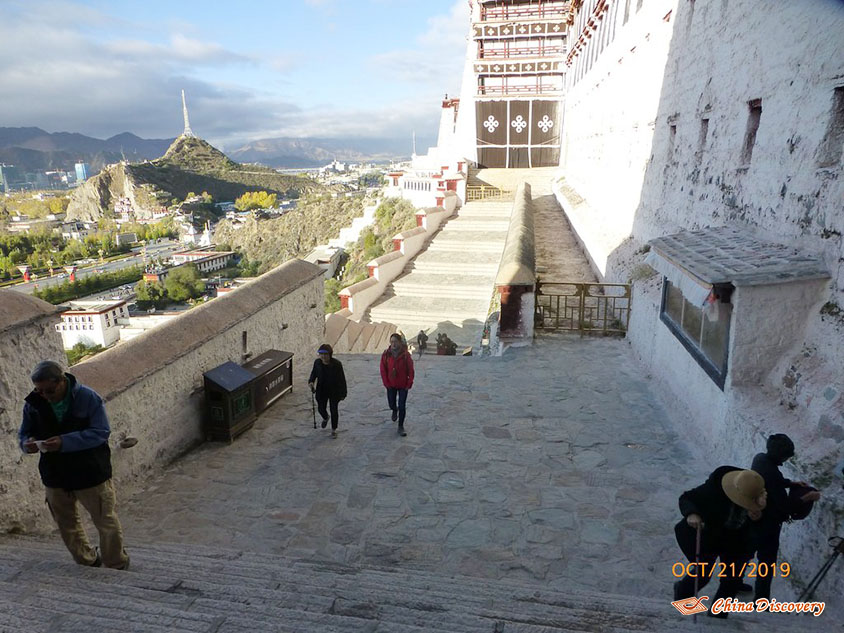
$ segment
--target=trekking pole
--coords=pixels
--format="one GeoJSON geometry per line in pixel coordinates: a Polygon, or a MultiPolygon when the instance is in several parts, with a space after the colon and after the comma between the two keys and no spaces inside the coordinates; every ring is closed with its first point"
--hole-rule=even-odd
{"type": "Polygon", "coordinates": [[[828,572],[839,555],[844,553],[844,538],[836,536],[829,539],[828,544],[834,548],[834,552],[809,583],[798,599],[801,602],[811,600],[817,588],[828,572]]]}
{"type": "MultiPolygon", "coordinates": [[[[701,526],[699,522],[696,528],[695,564],[694,598],[698,598],[699,584],[700,564],[699,564],[701,544],[701,526]]],[[[693,623],[696,623],[697,613],[693,613],[693,623]]]]}
{"type": "Polygon", "coordinates": [[[313,425],[314,430],[315,429],[317,428],[316,422],[315,411],[316,413],[315,404],[315,391],[312,387],[311,389],[312,403],[313,425]]]}

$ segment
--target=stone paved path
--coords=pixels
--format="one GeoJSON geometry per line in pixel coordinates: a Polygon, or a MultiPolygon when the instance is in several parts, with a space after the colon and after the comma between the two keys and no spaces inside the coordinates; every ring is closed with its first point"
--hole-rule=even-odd
{"type": "Polygon", "coordinates": [[[300,386],[260,417],[256,427],[230,445],[208,443],[184,458],[131,499],[123,500],[121,512],[129,544],[159,541],[214,545],[348,563],[392,565],[493,578],[539,581],[551,587],[577,586],[621,593],[670,595],[671,566],[679,554],[672,538],[678,492],[698,480],[707,467],[692,475],[685,465],[692,459],[670,429],[669,419],[639,374],[624,340],[550,337],[534,348],[512,350],[500,359],[425,356],[418,364],[416,383],[409,398],[408,438],[397,437],[380,385],[375,356],[343,356],[351,397],[341,405],[341,436],[333,441],[325,430],[313,430],[310,395],[300,386]]]}

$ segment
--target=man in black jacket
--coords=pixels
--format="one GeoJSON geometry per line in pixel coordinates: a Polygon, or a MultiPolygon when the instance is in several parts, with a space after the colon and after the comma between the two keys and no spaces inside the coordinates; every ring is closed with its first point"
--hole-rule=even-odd
{"type": "Polygon", "coordinates": [[[340,401],[347,397],[347,386],[342,363],[333,357],[333,348],[328,344],[322,344],[318,350],[318,357],[315,361],[308,382],[310,388],[315,395],[319,412],[322,417],[322,428],[326,428],[329,418],[326,406],[328,404],[330,408],[332,433],[331,437],[336,439],[339,417],[338,405],[340,401]]]}
{"type": "MultiPolygon", "coordinates": [[[[752,553],[750,522],[759,520],[766,503],[766,493],[762,476],[751,470],[742,470],[733,466],[721,466],[712,473],[704,484],[683,493],[679,499],[679,507],[684,518],[675,526],[675,533],[679,546],[690,562],[696,562],[696,530],[701,529],[701,544],[696,571],[698,589],[707,585],[714,570],[721,582],[713,600],[735,597],[742,583],[741,568],[749,560],[752,553]],[[720,565],[715,564],[720,558],[720,565]]],[[[674,584],[674,599],[678,600],[694,596],[696,576],[687,574],[674,584]]],[[[717,617],[726,617],[727,613],[720,613],[717,617]]]]}
{"type": "MultiPolygon", "coordinates": [[[[755,599],[769,598],[773,576],[772,568],[776,565],[782,522],[791,521],[793,509],[786,488],[809,486],[804,482],[796,482],[785,478],[778,468],[795,454],[794,442],[786,434],[773,434],[766,440],[766,453],[759,453],[754,457],[751,468],[763,477],[768,495],[768,502],[759,522],[753,526],[754,540],[756,545],[758,566],[755,584],[755,599]]],[[[802,495],[800,501],[807,503],[817,501],[821,494],[815,490],[811,490],[802,495]]]]}
{"type": "Polygon", "coordinates": [[[77,382],[74,376],[64,372],[60,365],[52,361],[43,361],[36,366],[31,375],[34,389],[25,399],[22,422],[19,432],[19,445],[24,452],[29,454],[41,452],[38,469],[46,491],[46,500],[66,546],[77,563],[84,565],[128,569],[129,557],[124,548],[122,530],[115,508],[116,504],[108,442],[110,429],[102,399],[95,391],[77,382]],[[77,501],[87,510],[99,534],[100,555],[90,544],[79,517],[77,501]]]}

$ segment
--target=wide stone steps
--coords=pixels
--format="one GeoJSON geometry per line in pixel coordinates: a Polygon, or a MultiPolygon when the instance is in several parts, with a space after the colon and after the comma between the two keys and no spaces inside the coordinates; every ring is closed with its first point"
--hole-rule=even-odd
{"type": "MultiPolygon", "coordinates": [[[[598,594],[579,589],[575,578],[568,587],[548,587],[522,582],[445,575],[433,570],[363,567],[201,546],[160,544],[132,547],[132,568],[126,572],[75,566],[61,546],[25,539],[6,539],[0,553],[0,630],[4,632],[96,633],[108,631],[135,633],[172,633],[193,632],[234,633],[257,632],[358,633],[438,632],[447,633],[545,633],[587,631],[617,633],[634,631],[757,630],[762,615],[743,614],[726,622],[700,617],[696,625],[673,610],[667,598],[598,594]]],[[[821,618],[776,616],[776,631],[821,631],[821,618]]]]}
{"type": "MultiPolygon", "coordinates": [[[[487,276],[490,292],[492,289],[495,275],[499,266],[499,262],[487,262],[472,260],[471,256],[468,261],[461,261],[456,258],[450,260],[446,259],[441,261],[429,259],[415,261],[404,268],[405,272],[435,273],[446,275],[458,275],[462,273],[475,276],[480,275],[487,276]]],[[[461,251],[436,251],[437,254],[458,256],[465,253],[461,251]]],[[[476,257],[485,254],[477,252],[476,257]]],[[[466,252],[467,256],[472,254],[466,252]]]]}
{"type": "Polygon", "coordinates": [[[426,320],[432,320],[432,325],[442,321],[451,321],[456,323],[477,318],[479,309],[485,313],[490,299],[459,299],[444,297],[423,297],[399,296],[393,298],[389,301],[370,308],[370,318],[377,320],[390,322],[400,326],[405,323],[426,320]]]}
{"type": "Polygon", "coordinates": [[[465,219],[460,218],[454,221],[448,223],[443,231],[444,233],[461,232],[488,232],[503,233],[505,238],[509,223],[505,220],[495,220],[487,218],[477,217],[479,218],[465,219]]]}
{"type": "Polygon", "coordinates": [[[421,329],[430,334],[446,332],[461,347],[475,346],[479,344],[491,297],[494,290],[494,281],[506,239],[513,202],[509,201],[478,201],[464,205],[457,214],[449,219],[422,252],[404,267],[403,274],[388,285],[381,297],[369,308],[364,317],[364,321],[385,321],[393,324],[410,339],[421,329]]]}
{"type": "Polygon", "coordinates": [[[396,296],[423,297],[444,297],[489,300],[492,293],[489,283],[488,277],[473,275],[456,275],[452,277],[442,275],[417,273],[413,275],[407,275],[390,284],[382,296],[384,299],[396,296]]]}
{"type": "Polygon", "coordinates": [[[328,315],[325,328],[325,341],[331,345],[336,353],[367,353],[372,354],[379,353],[387,347],[390,335],[397,330],[395,324],[380,322],[362,322],[354,321],[338,313],[328,315]]]}
{"type": "Polygon", "coordinates": [[[472,201],[462,206],[457,213],[457,217],[463,217],[476,215],[505,217],[503,218],[509,219],[512,208],[513,200],[507,200],[503,201],[472,201]]]}

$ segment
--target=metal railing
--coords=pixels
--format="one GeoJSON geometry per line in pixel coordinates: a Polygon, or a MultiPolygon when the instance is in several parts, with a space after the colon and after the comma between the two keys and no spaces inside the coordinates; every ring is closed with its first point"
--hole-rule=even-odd
{"type": "Polygon", "coordinates": [[[536,284],[534,326],[535,330],[556,330],[580,332],[581,336],[585,334],[612,334],[625,335],[628,328],[631,308],[631,286],[627,284],[546,281],[538,278],[536,284]]]}
{"type": "Polygon", "coordinates": [[[466,186],[466,201],[469,202],[477,200],[498,199],[506,200],[513,197],[514,192],[491,186],[482,185],[480,186],[466,186]]]}

